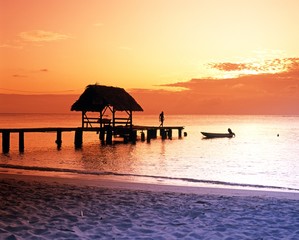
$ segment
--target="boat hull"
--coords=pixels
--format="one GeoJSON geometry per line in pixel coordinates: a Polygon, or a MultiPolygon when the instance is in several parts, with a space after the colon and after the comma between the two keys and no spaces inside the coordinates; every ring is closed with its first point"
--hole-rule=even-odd
{"type": "Polygon", "coordinates": [[[231,133],[214,133],[204,132],[200,132],[207,138],[231,138],[235,136],[235,134],[231,133]]]}

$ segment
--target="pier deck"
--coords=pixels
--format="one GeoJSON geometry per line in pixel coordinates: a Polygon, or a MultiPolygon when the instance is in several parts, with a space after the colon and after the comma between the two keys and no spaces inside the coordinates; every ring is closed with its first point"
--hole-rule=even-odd
{"type": "Polygon", "coordinates": [[[157,131],[160,130],[160,135],[162,139],[172,139],[172,131],[177,129],[178,133],[178,138],[182,138],[182,132],[184,128],[183,126],[165,126],[161,127],[153,126],[137,126],[133,125],[132,127],[121,127],[121,126],[113,128],[111,126],[86,128],[78,127],[54,127],[32,128],[4,128],[0,129],[0,131],[2,134],[2,153],[9,153],[10,143],[10,133],[19,133],[19,152],[24,152],[25,141],[24,134],[27,133],[35,133],[52,132],[56,132],[56,139],[57,149],[60,149],[62,144],[62,132],[75,132],[74,141],[75,148],[81,148],[83,141],[83,132],[92,132],[99,133],[99,138],[102,144],[112,144],[112,136],[118,136],[123,137],[125,143],[128,142],[136,143],[137,137],[137,131],[141,132],[141,141],[145,141],[145,139],[149,143],[151,139],[157,138],[157,131]],[[146,133],[146,138],[145,135],[145,131],[146,133]]]}

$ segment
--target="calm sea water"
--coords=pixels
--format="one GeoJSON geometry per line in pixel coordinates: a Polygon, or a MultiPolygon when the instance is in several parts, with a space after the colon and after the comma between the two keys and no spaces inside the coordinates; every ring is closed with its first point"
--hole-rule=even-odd
{"type": "MultiPolygon", "coordinates": [[[[0,172],[15,171],[22,173],[31,170],[38,174],[66,175],[72,173],[78,176],[88,174],[95,178],[104,176],[132,181],[164,184],[206,186],[242,188],[255,187],[275,190],[286,188],[299,191],[299,116],[236,116],[166,115],[165,125],[184,126],[187,137],[178,140],[178,133],[174,131],[172,140],[163,140],[159,138],[148,143],[139,141],[135,144],[115,144],[111,146],[101,146],[97,134],[93,133],[84,133],[84,141],[82,150],[74,150],[74,133],[62,133],[62,149],[58,151],[55,144],[56,133],[25,133],[25,153],[21,154],[18,151],[18,135],[12,133],[10,154],[0,154],[0,172]],[[236,133],[236,138],[203,139],[200,131],[219,132],[226,132],[229,127],[236,133]]],[[[75,127],[80,126],[81,118],[80,114],[0,114],[0,128],[19,127],[75,127]]],[[[133,118],[135,125],[159,125],[158,116],[146,115],[138,115],[133,118]]]]}

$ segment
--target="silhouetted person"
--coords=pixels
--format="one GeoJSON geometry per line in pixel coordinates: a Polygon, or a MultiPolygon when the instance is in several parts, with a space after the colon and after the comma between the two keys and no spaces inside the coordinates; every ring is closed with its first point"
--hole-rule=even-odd
{"type": "Polygon", "coordinates": [[[235,135],[229,127],[228,130],[229,134],[232,134],[234,137],[235,135]]]}
{"type": "Polygon", "coordinates": [[[164,112],[162,111],[159,116],[160,126],[161,127],[163,127],[164,119],[164,112]]]}

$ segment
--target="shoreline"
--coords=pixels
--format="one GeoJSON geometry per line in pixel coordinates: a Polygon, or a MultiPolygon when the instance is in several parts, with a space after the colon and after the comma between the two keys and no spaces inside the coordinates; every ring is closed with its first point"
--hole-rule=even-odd
{"type": "Polygon", "coordinates": [[[92,187],[116,189],[131,190],[140,190],[154,192],[166,192],[175,193],[194,194],[201,195],[236,196],[244,197],[248,196],[286,199],[299,200],[299,192],[291,191],[279,191],[267,190],[251,189],[229,188],[198,186],[188,186],[150,183],[142,182],[135,182],[124,179],[118,179],[111,177],[107,177],[101,176],[96,179],[87,175],[69,174],[62,176],[57,175],[55,176],[44,176],[24,173],[20,174],[16,173],[6,173],[0,172],[0,180],[7,179],[13,179],[21,181],[27,181],[34,182],[38,180],[49,184],[53,183],[73,185],[80,187],[86,187],[84,186],[92,187]]]}

